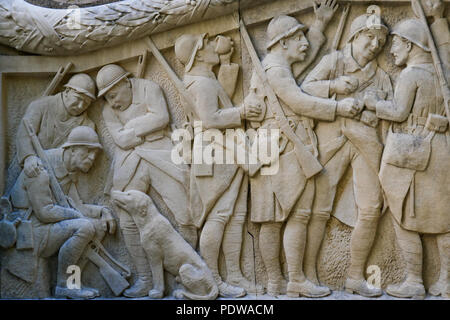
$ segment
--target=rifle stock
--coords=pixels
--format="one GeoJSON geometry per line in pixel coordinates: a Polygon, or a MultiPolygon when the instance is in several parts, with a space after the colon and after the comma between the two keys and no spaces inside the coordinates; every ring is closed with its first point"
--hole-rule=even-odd
{"type": "Polygon", "coordinates": [[[411,0],[412,10],[417,14],[424,25],[424,30],[426,31],[433,61],[433,62],[440,85],[444,101],[445,112],[449,122],[450,122],[450,91],[440,58],[433,36],[427,22],[427,20],[421,4],[419,0],[411,0]]]}
{"type": "Polygon", "coordinates": [[[43,96],[47,96],[52,95],[62,80],[71,68],[74,65],[70,62],[64,67],[60,67],[51,82],[46,89],[43,94],[43,96]]]}
{"type": "Polygon", "coordinates": [[[323,168],[319,161],[307,149],[300,139],[295,133],[289,124],[288,120],[285,115],[277,96],[269,84],[266,74],[254,48],[247,30],[242,20],[241,19],[240,24],[241,35],[249,53],[255,70],[259,77],[264,87],[265,92],[267,96],[269,107],[274,115],[277,122],[278,122],[280,129],[294,145],[294,151],[297,157],[306,177],[308,178],[312,177],[321,171],[323,168]]]}

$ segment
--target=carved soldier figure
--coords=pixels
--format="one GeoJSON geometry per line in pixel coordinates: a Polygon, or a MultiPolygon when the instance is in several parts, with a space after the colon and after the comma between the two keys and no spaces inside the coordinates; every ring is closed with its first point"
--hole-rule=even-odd
{"type": "Polygon", "coordinates": [[[6,267],[11,273],[28,282],[33,282],[37,274],[38,262],[38,257],[48,258],[58,252],[58,259],[57,282],[55,292],[55,296],[75,298],[93,298],[99,295],[98,290],[86,287],[70,289],[67,285],[67,268],[72,265],[78,265],[88,243],[95,238],[99,240],[103,239],[106,232],[114,233],[117,226],[108,207],[84,203],[78,192],[78,178],[81,173],[87,173],[93,165],[98,151],[102,149],[95,131],[91,127],[81,126],[73,129],[69,135],[67,141],[59,148],[46,150],[45,153],[64,194],[69,198],[70,208],[63,207],[56,202],[51,187],[48,171],[44,168],[40,159],[37,160],[36,175],[29,177],[23,169],[12,189],[11,198],[12,205],[17,209],[22,211],[31,210],[31,222],[33,227],[34,243],[34,250],[15,250],[7,260],[6,267]]]}
{"type": "MultiPolygon", "coordinates": [[[[321,122],[316,129],[319,143],[320,157],[325,168],[315,181],[317,190],[313,208],[312,218],[309,227],[305,263],[305,271],[309,279],[317,283],[316,260],[324,234],[326,224],[332,211],[337,187],[347,168],[351,166],[353,173],[353,187],[358,216],[350,243],[351,257],[350,269],[345,285],[347,291],[367,296],[378,296],[382,294],[379,288],[369,288],[364,277],[365,264],[371,249],[375,237],[377,225],[383,200],[378,175],[379,167],[383,146],[377,116],[371,111],[365,110],[355,119],[338,118],[333,123],[321,122]]],[[[364,92],[373,91],[382,97],[392,97],[392,88],[389,76],[377,64],[376,57],[384,46],[388,30],[379,16],[361,15],[352,22],[348,42],[343,49],[324,56],[318,65],[312,70],[303,83],[302,90],[317,97],[329,98],[335,96],[338,101],[347,97],[353,97],[363,102],[364,92]]]]}
{"type": "MultiPolygon", "coordinates": [[[[173,146],[167,132],[169,121],[169,115],[165,99],[161,88],[155,83],[149,80],[127,77],[131,74],[118,65],[106,65],[99,70],[96,79],[99,90],[98,97],[105,97],[106,103],[103,109],[103,116],[106,126],[116,145],[114,158],[113,177],[112,189],[120,191],[136,190],[146,193],[150,192],[150,185],[157,191],[180,225],[180,231],[190,244],[195,247],[197,232],[196,228],[191,224],[188,195],[189,181],[189,172],[187,166],[175,165],[171,160],[171,153],[173,146]]],[[[125,291],[124,295],[128,297],[140,297],[148,295],[150,287],[150,266],[141,244],[138,228],[132,216],[121,208],[117,208],[120,219],[120,225],[128,251],[137,270],[137,280],[133,286],[125,291]]]]}
{"type": "MultiPolygon", "coordinates": [[[[400,21],[391,31],[394,36],[391,50],[397,66],[407,65],[399,75],[393,100],[378,100],[373,96],[368,96],[366,105],[375,112],[379,118],[393,121],[388,137],[381,164],[380,180],[392,213],[393,223],[399,246],[406,264],[406,279],[401,284],[389,285],[386,290],[388,294],[399,297],[425,298],[422,276],[423,251],[420,234],[436,234],[440,258],[441,268],[439,280],[428,289],[431,294],[449,297],[450,293],[450,218],[449,214],[450,202],[449,172],[450,168],[449,121],[445,114],[445,109],[441,90],[430,52],[427,35],[421,21],[414,19],[400,21]]],[[[441,34],[445,38],[449,35],[441,34]]]]}
{"type": "MultiPolygon", "coordinates": [[[[331,293],[328,288],[315,285],[306,279],[303,273],[303,257],[306,239],[306,230],[311,213],[311,209],[315,191],[314,179],[307,179],[295,155],[293,142],[288,142],[284,150],[280,150],[279,171],[273,175],[263,175],[259,173],[251,178],[252,222],[261,223],[259,239],[261,253],[268,276],[267,292],[271,295],[280,295],[283,279],[279,260],[282,222],[287,221],[283,242],[288,267],[289,279],[287,290],[288,295],[294,297],[301,295],[312,297],[322,297],[331,293]]],[[[268,44],[268,53],[262,62],[271,86],[279,99],[286,116],[294,128],[295,132],[311,152],[317,157],[317,141],[314,131],[314,119],[333,121],[337,115],[352,117],[359,112],[352,98],[338,102],[310,96],[304,93],[297,84],[296,79],[314,59],[326,39],[323,32],[337,8],[336,1],[327,2],[322,1],[319,8],[315,2],[316,19],[305,37],[304,31],[306,27],[291,16],[279,16],[272,19],[267,28],[268,44]]],[[[251,82],[251,90],[257,95],[252,98],[252,92],[245,100],[249,104],[259,96],[261,100],[259,104],[263,104],[264,90],[261,86],[258,75],[254,73],[251,82]]],[[[267,108],[266,114],[261,122],[251,122],[258,127],[264,129],[280,128],[271,110],[267,108]]]]}
{"type": "MultiPolygon", "coordinates": [[[[248,181],[243,169],[235,164],[214,164],[210,165],[193,164],[191,170],[191,203],[194,215],[194,222],[200,229],[203,225],[200,238],[200,253],[211,270],[219,288],[219,295],[226,297],[242,297],[247,293],[241,286],[249,289],[254,286],[243,276],[240,267],[240,260],[243,232],[247,209],[247,189],[248,181]],[[222,245],[227,269],[227,282],[223,281],[219,273],[219,253],[222,245]]],[[[214,129],[241,128],[243,119],[257,115],[260,109],[254,107],[234,107],[230,97],[234,91],[238,68],[237,64],[230,64],[232,49],[220,55],[219,41],[211,41],[206,34],[198,35],[192,35],[186,34],[177,39],[175,45],[175,54],[185,67],[184,84],[195,105],[185,107],[189,119],[193,124],[200,123],[203,129],[214,129]],[[211,69],[220,62],[219,82],[211,69]]]]}
{"type": "Polygon", "coordinates": [[[34,101],[29,105],[21,123],[19,124],[17,136],[17,154],[19,163],[24,169],[26,174],[30,177],[35,177],[39,172],[39,161],[32,145],[31,140],[24,126],[24,121],[28,121],[35,131],[44,150],[55,148],[61,146],[67,138],[72,129],[78,126],[88,126],[94,129],[95,127],[94,123],[88,118],[86,110],[95,98],[95,93],[96,89],[94,81],[86,74],[76,74],[64,85],[65,89],[64,91],[51,96],[44,97],[34,101]]]}

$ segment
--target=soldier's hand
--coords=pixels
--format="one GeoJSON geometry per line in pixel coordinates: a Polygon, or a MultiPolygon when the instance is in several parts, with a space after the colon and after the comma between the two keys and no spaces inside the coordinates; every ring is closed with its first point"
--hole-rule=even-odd
{"type": "Polygon", "coordinates": [[[353,118],[354,117],[359,113],[361,112],[362,108],[362,104],[361,104],[356,100],[352,98],[348,98],[338,101],[336,113],[341,116],[349,118],[353,118]]]}
{"type": "Polygon", "coordinates": [[[27,176],[31,178],[34,177],[38,176],[42,168],[42,163],[40,159],[38,157],[34,156],[30,156],[28,157],[27,157],[24,163],[24,171],[27,176]]]}
{"type": "Polygon", "coordinates": [[[241,117],[244,119],[249,119],[258,117],[262,111],[261,107],[257,105],[245,105],[241,107],[240,106],[241,117]]]}
{"type": "Polygon", "coordinates": [[[107,230],[110,234],[114,234],[116,230],[116,225],[117,227],[116,221],[113,216],[111,209],[107,208],[108,207],[103,207],[102,210],[102,217],[101,215],[103,229],[106,233],[107,230]]]}
{"type": "Polygon", "coordinates": [[[325,26],[327,25],[337,10],[339,6],[337,2],[337,0],[314,0],[313,2],[313,6],[315,14],[317,20],[325,26]]]}
{"type": "Polygon", "coordinates": [[[354,92],[358,88],[359,82],[356,78],[348,76],[342,76],[338,78],[331,81],[330,85],[330,89],[332,93],[341,94],[347,95],[354,92]]]}
{"type": "Polygon", "coordinates": [[[383,100],[385,99],[386,95],[387,94],[383,91],[375,90],[369,90],[365,92],[363,100],[366,109],[373,111],[376,111],[376,105],[378,101],[383,100]]]}

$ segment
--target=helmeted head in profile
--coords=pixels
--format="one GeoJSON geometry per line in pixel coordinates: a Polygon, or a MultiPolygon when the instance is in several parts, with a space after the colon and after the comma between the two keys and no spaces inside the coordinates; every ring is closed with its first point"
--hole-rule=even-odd
{"type": "Polygon", "coordinates": [[[77,116],[83,113],[90,105],[92,101],[96,99],[95,95],[96,89],[95,83],[89,75],[82,73],[76,74],[70,78],[70,80],[64,85],[65,89],[63,93],[63,99],[64,105],[68,113],[73,116],[77,116]]]}
{"type": "Polygon", "coordinates": [[[402,21],[395,25],[391,33],[394,37],[392,42],[391,53],[394,57],[394,61],[397,66],[401,66],[407,63],[408,59],[412,56],[425,52],[429,53],[430,51],[428,41],[428,37],[422,22],[416,19],[408,19],[402,21]]]}
{"type": "Polygon", "coordinates": [[[99,92],[98,97],[104,96],[105,100],[114,108],[119,108],[123,110],[129,107],[132,102],[132,92],[131,83],[128,78],[131,72],[128,72],[118,65],[110,64],[101,68],[98,72],[96,77],[96,81],[99,92]]]}
{"type": "Polygon", "coordinates": [[[101,144],[100,144],[98,136],[94,129],[86,126],[80,126],[73,129],[70,133],[66,142],[61,147],[66,150],[68,155],[65,159],[68,171],[80,171],[87,173],[91,168],[97,156],[99,150],[103,149],[101,144]]]}
{"type": "Polygon", "coordinates": [[[304,33],[306,30],[306,26],[298,22],[295,18],[285,15],[281,15],[273,18],[270,22],[267,28],[267,34],[268,42],[266,46],[269,52],[277,52],[281,53],[291,62],[303,61],[306,56],[306,52],[309,47],[309,43],[304,33]]]}

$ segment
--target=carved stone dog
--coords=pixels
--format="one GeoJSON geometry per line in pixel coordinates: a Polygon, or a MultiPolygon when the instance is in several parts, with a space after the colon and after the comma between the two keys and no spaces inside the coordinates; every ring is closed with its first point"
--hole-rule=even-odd
{"type": "Polygon", "coordinates": [[[184,289],[176,290],[173,293],[176,298],[184,298],[196,300],[212,300],[216,298],[218,294],[218,288],[209,269],[206,264],[197,253],[182,237],[164,216],[160,214],[150,197],[140,191],[133,190],[125,192],[112,191],[112,198],[115,204],[129,213],[133,218],[139,229],[142,245],[147,255],[151,267],[153,279],[153,288],[149,292],[149,297],[154,298],[163,298],[165,286],[164,279],[164,269],[176,277],[177,281],[183,285],[184,289]]]}

